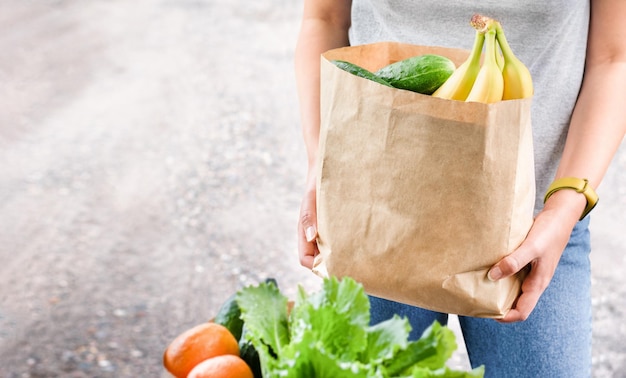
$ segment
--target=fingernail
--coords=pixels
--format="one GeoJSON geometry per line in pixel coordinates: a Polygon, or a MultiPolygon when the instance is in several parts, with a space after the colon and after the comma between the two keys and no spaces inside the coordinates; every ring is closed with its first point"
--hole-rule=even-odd
{"type": "Polygon", "coordinates": [[[316,229],[314,226],[310,226],[306,228],[305,233],[306,238],[308,242],[312,242],[315,239],[316,235],[316,229]]]}
{"type": "Polygon", "coordinates": [[[500,268],[496,266],[497,267],[492,268],[488,273],[488,279],[492,281],[496,281],[502,277],[502,272],[500,268]]]}

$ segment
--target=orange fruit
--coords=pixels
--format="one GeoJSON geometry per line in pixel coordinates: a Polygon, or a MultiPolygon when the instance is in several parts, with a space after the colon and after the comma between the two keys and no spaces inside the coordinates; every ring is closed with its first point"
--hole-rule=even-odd
{"type": "Polygon", "coordinates": [[[187,378],[254,378],[253,372],[243,359],[234,355],[222,355],[205,360],[194,367],[189,374],[187,378]]]}
{"type": "Polygon", "coordinates": [[[194,367],[203,361],[210,358],[223,355],[232,355],[239,356],[239,349],[238,342],[229,330],[225,327],[216,323],[208,322],[196,326],[183,332],[179,335],[169,344],[164,353],[163,358],[163,365],[171,374],[178,378],[185,378],[194,367]]]}

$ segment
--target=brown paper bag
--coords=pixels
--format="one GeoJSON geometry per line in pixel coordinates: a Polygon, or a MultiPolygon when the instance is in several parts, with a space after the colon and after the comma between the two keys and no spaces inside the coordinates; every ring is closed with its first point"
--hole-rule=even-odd
{"type": "Polygon", "coordinates": [[[511,307],[519,293],[522,276],[492,282],[487,279],[487,271],[492,265],[511,252],[523,241],[532,223],[535,192],[533,154],[529,99],[486,104],[445,100],[384,86],[343,71],[329,61],[335,59],[346,60],[373,71],[393,62],[416,55],[431,53],[447,56],[459,65],[468,55],[469,51],[391,43],[378,43],[331,50],[323,54],[321,72],[321,132],[320,141],[317,204],[319,254],[313,270],[320,275],[349,276],[362,283],[369,294],[441,312],[480,317],[501,318],[511,307]]]}

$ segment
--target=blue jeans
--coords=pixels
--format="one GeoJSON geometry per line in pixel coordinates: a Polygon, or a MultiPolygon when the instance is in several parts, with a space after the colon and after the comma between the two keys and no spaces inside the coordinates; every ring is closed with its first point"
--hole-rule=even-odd
{"type": "MultiPolygon", "coordinates": [[[[476,318],[460,316],[459,320],[472,367],[485,365],[485,377],[513,378],[562,377],[591,377],[592,309],[591,303],[590,240],[588,227],[589,217],[585,217],[574,229],[551,282],[528,319],[523,322],[503,324],[490,319],[476,318]]],[[[413,328],[411,336],[415,340],[436,319],[442,324],[447,324],[448,314],[439,313],[370,296],[372,320],[374,324],[398,314],[409,319],[413,328]]]]}

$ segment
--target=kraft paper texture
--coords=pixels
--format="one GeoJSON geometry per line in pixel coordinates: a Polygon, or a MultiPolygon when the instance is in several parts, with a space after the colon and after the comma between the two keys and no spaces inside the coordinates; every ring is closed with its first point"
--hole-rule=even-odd
{"type": "Polygon", "coordinates": [[[450,57],[458,66],[468,55],[469,51],[396,43],[378,43],[331,50],[323,54],[321,65],[321,128],[318,171],[317,205],[319,254],[313,271],[320,275],[349,276],[361,283],[369,294],[441,312],[480,317],[501,318],[509,310],[520,291],[522,275],[494,282],[488,281],[487,272],[492,265],[511,252],[523,241],[532,224],[535,193],[533,151],[530,113],[531,99],[504,101],[490,105],[441,99],[389,87],[355,76],[336,67],[329,60],[339,59],[351,62],[373,71],[393,62],[416,55],[434,53],[450,57]]]}

